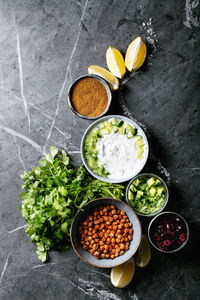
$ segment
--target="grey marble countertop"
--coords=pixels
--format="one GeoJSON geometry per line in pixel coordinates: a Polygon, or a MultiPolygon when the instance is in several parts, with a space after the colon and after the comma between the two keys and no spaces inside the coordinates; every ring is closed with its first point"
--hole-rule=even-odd
{"type": "MultiPolygon", "coordinates": [[[[199,0],[155,1],[140,0],[127,1],[81,0],[77,1],[61,0],[15,0],[0,0],[0,193],[0,299],[6,300],[81,299],[145,300],[200,299],[200,256],[197,246],[200,224],[200,187],[199,183],[200,169],[199,147],[200,143],[199,109],[200,41],[199,0]],[[162,176],[169,184],[171,193],[168,209],[179,212],[187,219],[190,227],[190,239],[186,248],[176,255],[163,255],[153,250],[151,263],[144,269],[137,269],[132,283],[125,289],[114,288],[109,279],[110,271],[95,268],[82,262],[71,249],[61,253],[54,251],[50,253],[51,259],[48,264],[43,264],[37,259],[35,246],[31,243],[24,230],[25,222],[18,208],[20,204],[21,182],[19,175],[25,170],[31,170],[51,144],[68,151],[77,166],[81,163],[79,150],[81,137],[84,131],[91,122],[79,118],[72,113],[67,104],[67,93],[70,83],[78,76],[87,73],[88,66],[95,64],[106,67],[105,58],[106,49],[111,45],[125,52],[128,45],[136,36],[142,36],[148,47],[148,55],[145,65],[135,74],[126,76],[120,90],[113,95],[113,102],[109,113],[123,114],[138,121],[147,133],[151,144],[151,153],[146,169],[162,176]]],[[[144,233],[150,220],[142,220],[144,233]]]]}

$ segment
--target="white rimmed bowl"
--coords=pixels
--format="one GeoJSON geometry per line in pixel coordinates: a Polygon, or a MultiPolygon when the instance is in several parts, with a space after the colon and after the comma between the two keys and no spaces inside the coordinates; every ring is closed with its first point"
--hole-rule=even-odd
{"type": "Polygon", "coordinates": [[[70,235],[71,241],[73,248],[76,253],[82,260],[91,265],[96,267],[105,268],[111,268],[122,264],[129,260],[136,252],[140,244],[141,240],[142,231],[141,224],[137,216],[130,206],[126,203],[120,200],[108,198],[100,198],[91,201],[84,205],[82,210],[79,210],[76,214],[71,225],[70,235]],[[130,246],[128,250],[124,254],[113,259],[97,259],[89,252],[83,249],[80,242],[80,238],[78,230],[80,224],[82,220],[89,212],[93,211],[96,207],[101,206],[106,206],[108,205],[114,205],[117,209],[124,210],[130,221],[132,225],[133,231],[133,238],[130,242],[130,246]]]}
{"type": "Polygon", "coordinates": [[[145,165],[148,158],[149,150],[149,146],[148,141],[146,135],[141,127],[134,121],[126,117],[119,115],[109,115],[101,118],[92,123],[86,130],[83,135],[81,143],[81,155],[82,161],[84,165],[90,174],[99,180],[111,183],[118,183],[125,182],[129,180],[139,174],[145,165]],[[141,163],[138,168],[133,171],[133,173],[128,176],[126,176],[119,178],[113,178],[100,176],[95,173],[94,172],[88,165],[85,156],[84,146],[85,140],[87,135],[91,130],[102,122],[111,119],[112,118],[116,118],[120,120],[122,120],[128,123],[132,126],[137,129],[137,133],[142,136],[144,143],[144,149],[143,158],[141,161],[141,163]]]}

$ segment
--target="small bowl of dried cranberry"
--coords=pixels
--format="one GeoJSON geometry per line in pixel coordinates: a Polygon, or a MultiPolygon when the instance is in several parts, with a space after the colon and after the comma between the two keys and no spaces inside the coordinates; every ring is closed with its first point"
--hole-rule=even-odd
{"type": "Polygon", "coordinates": [[[180,251],[186,244],[189,238],[189,227],[185,219],[177,213],[168,211],[167,212],[163,212],[158,215],[152,219],[149,225],[148,230],[148,237],[152,245],[158,250],[164,253],[174,253],[180,251]]]}

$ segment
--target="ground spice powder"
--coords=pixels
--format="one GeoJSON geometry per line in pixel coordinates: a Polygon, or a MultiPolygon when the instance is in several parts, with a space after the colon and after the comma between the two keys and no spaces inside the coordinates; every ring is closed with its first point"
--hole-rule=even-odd
{"type": "Polygon", "coordinates": [[[73,87],[72,96],[72,104],[75,110],[80,114],[84,116],[91,117],[96,117],[102,114],[105,110],[107,106],[108,102],[108,97],[106,89],[101,82],[94,78],[91,78],[87,77],[89,78],[84,78],[78,81],[74,88],[73,87]]]}

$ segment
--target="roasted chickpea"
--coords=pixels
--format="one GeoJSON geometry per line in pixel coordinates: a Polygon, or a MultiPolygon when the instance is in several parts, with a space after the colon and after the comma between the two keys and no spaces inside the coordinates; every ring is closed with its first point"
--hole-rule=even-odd
{"type": "Polygon", "coordinates": [[[115,238],[112,238],[111,241],[112,244],[115,244],[116,241],[115,238]]]}
{"type": "Polygon", "coordinates": [[[117,225],[114,225],[113,228],[114,231],[116,231],[118,227],[117,225]]]}
{"type": "Polygon", "coordinates": [[[114,234],[113,230],[110,234],[110,236],[111,238],[115,236],[115,232],[114,234]]]}
{"type": "Polygon", "coordinates": [[[128,238],[130,240],[132,240],[132,235],[129,235],[128,238]]]}
{"type": "Polygon", "coordinates": [[[125,245],[121,243],[120,245],[120,249],[123,249],[121,250],[125,249],[125,245]]]}
{"type": "Polygon", "coordinates": [[[124,254],[126,250],[129,250],[130,242],[133,237],[133,232],[132,225],[129,219],[124,211],[117,209],[113,204],[112,206],[108,205],[109,206],[102,206],[95,208],[92,213],[87,215],[79,227],[80,238],[80,242],[84,250],[88,251],[94,255],[96,259],[105,258],[114,258],[124,254]]]}
{"type": "Polygon", "coordinates": [[[120,239],[118,238],[116,238],[116,243],[120,243],[120,239]]]}
{"type": "Polygon", "coordinates": [[[95,250],[99,249],[98,248],[98,245],[96,244],[94,244],[92,248],[95,250]]]}

